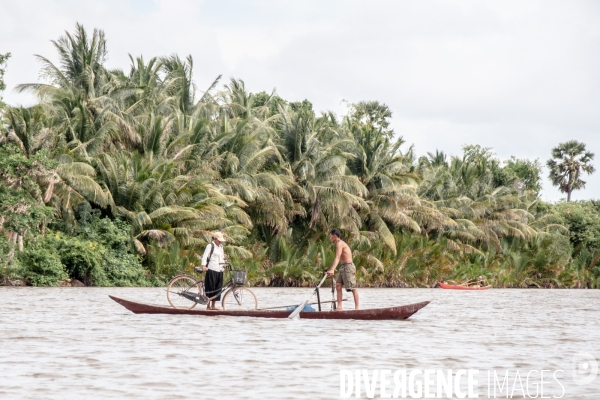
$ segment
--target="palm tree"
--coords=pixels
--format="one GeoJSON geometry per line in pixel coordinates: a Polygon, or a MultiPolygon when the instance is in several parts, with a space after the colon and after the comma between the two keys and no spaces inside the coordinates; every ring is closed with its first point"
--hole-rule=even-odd
{"type": "Polygon", "coordinates": [[[212,230],[219,228],[229,232],[229,237],[240,237],[252,223],[240,207],[246,205],[235,197],[222,194],[217,188],[200,176],[190,174],[180,175],[178,165],[184,161],[177,159],[170,160],[150,152],[144,157],[137,153],[122,152],[114,155],[105,154],[96,160],[100,174],[107,187],[112,209],[115,214],[128,220],[132,224],[136,247],[141,253],[145,253],[143,241],[156,240],[160,245],[165,245],[176,239],[183,246],[194,246],[204,242],[212,230]]]}
{"type": "MultiPolygon", "coordinates": [[[[364,219],[368,227],[379,234],[380,238],[396,253],[395,239],[386,222],[393,226],[404,228],[416,232],[420,232],[419,224],[411,216],[431,214],[424,205],[420,202],[415,193],[416,185],[420,178],[405,161],[399,149],[404,142],[401,136],[394,142],[390,142],[383,130],[385,123],[376,124],[369,118],[365,123],[359,119],[346,118],[346,126],[353,138],[353,157],[346,161],[351,174],[358,177],[368,190],[368,198],[369,210],[364,219]]],[[[358,107],[366,107],[364,103],[359,103],[358,107]]]]}
{"type": "MultiPolygon", "coordinates": [[[[204,244],[213,229],[221,229],[240,246],[228,246],[232,255],[252,266],[253,278],[265,284],[295,285],[317,279],[320,267],[333,259],[332,247],[323,245],[324,233],[334,226],[341,228],[353,247],[360,283],[368,285],[405,285],[428,286],[444,277],[484,274],[504,286],[527,284],[556,285],[555,277],[597,287],[600,274],[576,277],[577,271],[564,269],[571,253],[552,251],[560,245],[569,246],[566,230],[555,213],[532,193],[520,190],[514,185],[517,174],[505,168],[487,147],[465,145],[463,155],[453,157],[437,150],[417,160],[412,147],[402,152],[403,139],[395,137],[391,124],[391,109],[376,101],[352,103],[349,114],[339,120],[331,112],[316,116],[309,101],[289,102],[272,93],[251,93],[241,79],[233,79],[217,91],[218,76],[203,94],[195,89],[192,57],[131,58],[129,70],[107,70],[104,64],[108,53],[104,32],[95,29],[91,35],[80,24],[53,43],[59,55],[56,65],[40,55],[47,83],[21,85],[18,89],[35,91],[41,102],[30,108],[5,108],[2,127],[9,130],[0,140],[16,142],[26,158],[51,157],[51,171],[35,178],[40,189],[37,202],[54,207],[54,217],[75,225],[74,208],[85,201],[108,217],[128,220],[133,243],[157,276],[190,266],[196,245],[204,244]],[[254,256],[242,248],[251,248],[254,256]]],[[[592,153],[585,151],[585,145],[572,140],[553,150],[553,160],[548,162],[555,183],[571,197],[571,191],[583,187],[580,174],[593,172],[592,153]]],[[[590,265],[597,269],[597,254],[590,265]]]]}
{"type": "Polygon", "coordinates": [[[16,108],[8,107],[6,111],[5,116],[9,126],[9,138],[18,144],[24,152],[26,157],[31,157],[34,153],[45,145],[50,132],[50,130],[44,126],[45,118],[42,106],[35,106],[31,108],[20,107],[16,108]]]}
{"type": "Polygon", "coordinates": [[[301,224],[305,238],[312,234],[318,237],[333,226],[338,226],[355,235],[359,235],[362,222],[359,211],[369,209],[365,199],[368,191],[358,177],[347,173],[346,161],[352,155],[344,149],[350,149],[353,140],[342,136],[333,129],[327,119],[315,117],[312,111],[302,108],[295,112],[288,109],[283,110],[281,123],[280,150],[288,169],[293,173],[295,184],[290,190],[296,200],[305,205],[307,210],[301,224]]]}
{"type": "Polygon", "coordinates": [[[6,115],[9,123],[9,133],[6,138],[16,143],[23,151],[25,156],[29,158],[42,149],[48,148],[52,157],[58,162],[58,166],[48,174],[37,176],[38,183],[44,190],[43,202],[52,204],[56,208],[57,214],[67,220],[72,219],[74,207],[80,202],[85,200],[103,207],[107,205],[106,194],[103,189],[95,180],[96,172],[85,157],[79,157],[75,158],[77,151],[69,151],[55,130],[48,126],[48,121],[42,104],[29,108],[9,108],[6,115]]]}
{"type": "MultiPolygon", "coordinates": [[[[103,65],[107,58],[108,53],[104,31],[94,29],[91,39],[83,26],[77,22],[74,35],[67,32],[60,38],[52,42],[59,55],[60,67],[58,67],[45,57],[39,55],[35,56],[43,63],[42,76],[49,80],[50,85],[62,88],[74,87],[81,90],[85,93],[85,99],[97,97],[97,93],[104,82],[103,79],[106,72],[103,65]]],[[[21,90],[26,89],[38,90],[48,85],[44,84],[26,84],[18,86],[21,90]]]]}
{"type": "Polygon", "coordinates": [[[571,195],[574,190],[578,190],[585,187],[586,182],[581,179],[582,173],[592,174],[595,170],[591,162],[594,157],[594,153],[587,151],[584,143],[573,140],[569,140],[552,149],[552,159],[547,161],[547,165],[550,171],[549,176],[554,186],[558,186],[560,191],[567,194],[567,202],[571,201],[571,195]]]}
{"type": "Polygon", "coordinates": [[[58,53],[60,62],[58,66],[45,57],[36,55],[43,62],[42,75],[49,83],[22,84],[17,86],[18,91],[32,91],[41,99],[47,115],[48,124],[72,149],[76,149],[86,156],[89,152],[96,153],[102,152],[117,137],[129,130],[119,106],[108,94],[111,87],[110,83],[113,77],[104,67],[108,52],[104,32],[100,30],[94,30],[91,38],[82,25],[76,24],[75,34],[65,32],[64,36],[52,42],[58,53]]]}

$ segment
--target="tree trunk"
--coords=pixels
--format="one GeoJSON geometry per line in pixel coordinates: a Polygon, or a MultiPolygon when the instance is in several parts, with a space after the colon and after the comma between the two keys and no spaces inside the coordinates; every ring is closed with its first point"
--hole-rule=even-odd
{"type": "Polygon", "coordinates": [[[568,191],[567,194],[567,202],[570,202],[571,200],[571,192],[573,191],[568,191]]]}

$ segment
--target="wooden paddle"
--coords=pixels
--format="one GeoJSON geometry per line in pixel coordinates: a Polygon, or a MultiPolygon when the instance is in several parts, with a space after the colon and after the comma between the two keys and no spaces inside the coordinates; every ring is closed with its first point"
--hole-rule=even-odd
{"type": "Polygon", "coordinates": [[[291,319],[295,318],[302,310],[310,300],[316,291],[323,283],[328,276],[326,275],[325,275],[316,288],[311,292],[310,296],[289,315],[288,318],[291,319]]]}

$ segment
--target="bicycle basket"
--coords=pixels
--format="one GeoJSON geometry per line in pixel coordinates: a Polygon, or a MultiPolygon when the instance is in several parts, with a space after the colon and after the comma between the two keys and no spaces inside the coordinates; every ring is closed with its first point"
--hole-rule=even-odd
{"type": "Polygon", "coordinates": [[[234,273],[234,277],[233,277],[235,284],[240,285],[245,285],[247,277],[247,270],[234,270],[233,273],[234,273]]]}

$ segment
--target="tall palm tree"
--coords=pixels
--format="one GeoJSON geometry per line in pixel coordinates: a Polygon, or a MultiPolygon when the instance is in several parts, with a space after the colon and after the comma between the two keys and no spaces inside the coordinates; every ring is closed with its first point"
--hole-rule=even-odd
{"type": "Polygon", "coordinates": [[[20,91],[32,91],[41,99],[47,113],[48,123],[64,140],[72,149],[77,148],[84,153],[100,153],[121,133],[129,130],[124,128],[126,124],[118,104],[109,96],[111,75],[104,67],[108,52],[104,31],[94,30],[91,38],[82,25],[76,24],[75,34],[65,32],[64,36],[52,42],[60,57],[58,66],[45,57],[36,55],[43,62],[42,75],[49,83],[22,84],[16,87],[20,91]]]}
{"type": "MultiPolygon", "coordinates": [[[[103,79],[105,74],[104,63],[107,59],[108,52],[104,31],[95,29],[90,37],[83,26],[77,22],[74,35],[68,32],[57,40],[52,42],[59,55],[60,68],[44,56],[35,55],[43,63],[42,76],[48,80],[50,85],[63,88],[72,86],[85,92],[85,99],[96,97],[98,91],[104,83],[103,79]]],[[[46,84],[25,84],[18,87],[22,89],[39,89],[46,84]]]]}
{"type": "Polygon", "coordinates": [[[300,109],[296,112],[286,109],[282,112],[280,147],[287,167],[293,174],[296,185],[291,190],[295,198],[307,207],[306,215],[308,219],[301,224],[305,227],[304,238],[311,234],[319,236],[333,226],[337,226],[359,236],[362,220],[359,211],[370,208],[365,200],[367,190],[357,177],[346,173],[346,161],[352,155],[346,150],[352,144],[351,139],[343,137],[332,129],[326,119],[317,119],[310,110],[300,109]]]}
{"type": "Polygon", "coordinates": [[[370,118],[365,122],[357,118],[346,118],[346,127],[351,133],[353,140],[352,152],[354,157],[348,159],[347,164],[351,173],[359,178],[368,190],[369,213],[365,213],[365,221],[368,227],[379,234],[382,240],[396,253],[395,240],[392,233],[387,225],[386,221],[393,226],[405,228],[416,232],[420,232],[419,224],[412,218],[410,214],[431,214],[436,212],[424,207],[417,197],[415,191],[416,185],[420,178],[405,161],[399,150],[404,141],[401,137],[392,142],[388,138],[384,133],[382,126],[377,126],[370,118]]]}
{"type": "Polygon", "coordinates": [[[594,153],[587,151],[584,143],[575,140],[571,140],[560,144],[556,147],[552,149],[552,158],[546,162],[549,169],[549,177],[554,185],[559,187],[560,192],[567,193],[567,202],[571,201],[571,195],[574,190],[578,190],[585,187],[586,182],[581,179],[583,173],[591,174],[596,171],[591,163],[594,157],[594,153]]]}

